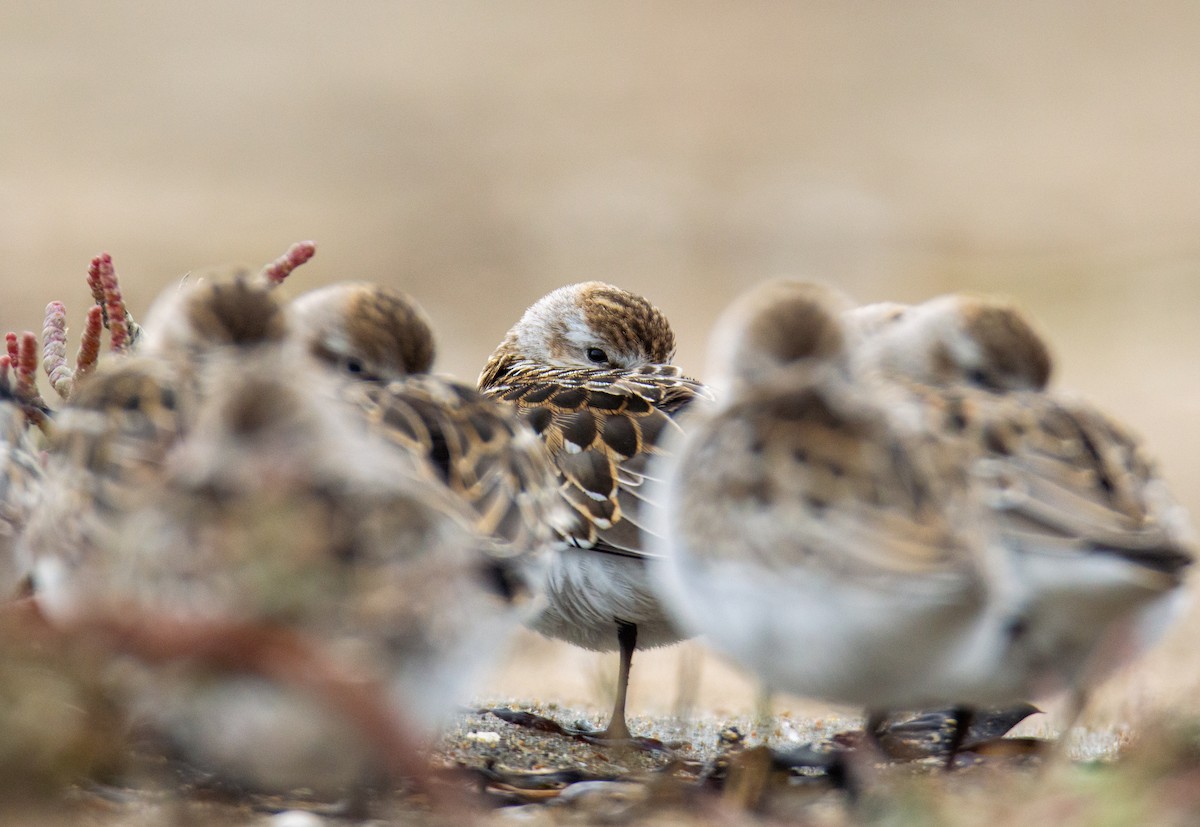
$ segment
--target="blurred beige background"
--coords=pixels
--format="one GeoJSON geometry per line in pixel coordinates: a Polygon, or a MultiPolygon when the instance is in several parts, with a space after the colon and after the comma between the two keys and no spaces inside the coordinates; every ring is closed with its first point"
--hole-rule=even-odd
{"type": "MultiPolygon", "coordinates": [[[[791,274],[829,279],[863,300],[913,300],[951,289],[1010,294],[1041,322],[1059,357],[1057,384],[1093,398],[1143,432],[1185,503],[1200,513],[1200,390],[1196,382],[1200,340],[1200,9],[1195,3],[1048,3],[490,2],[26,3],[2,0],[0,10],[0,329],[37,328],[47,300],[64,299],[77,330],[88,295],[82,278],[92,254],[111,250],[135,313],[183,273],[231,263],[262,264],[302,237],[318,241],[319,255],[294,276],[293,292],[348,276],[393,283],[418,296],[438,324],[444,370],[471,379],[522,308],[555,285],[597,277],[649,295],[676,323],[680,364],[702,376],[705,335],[716,313],[737,291],[768,275],[791,274]]],[[[615,664],[532,638],[495,684],[495,692],[594,703],[615,664]]],[[[1200,682],[1194,619],[1108,692],[1107,711],[1190,700],[1200,682]]],[[[638,659],[631,708],[661,712],[674,698],[677,650],[638,659]]],[[[705,665],[701,703],[710,708],[748,708],[749,686],[716,665],[705,665]]]]}

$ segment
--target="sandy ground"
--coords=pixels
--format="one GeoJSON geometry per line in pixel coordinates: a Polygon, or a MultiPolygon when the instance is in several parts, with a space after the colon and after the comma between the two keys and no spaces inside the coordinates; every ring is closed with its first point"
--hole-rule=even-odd
{"type": "MultiPolygon", "coordinates": [[[[77,325],[88,296],[82,278],[90,256],[111,250],[135,310],[183,274],[239,262],[259,265],[302,237],[319,241],[319,255],[297,275],[293,291],[348,277],[395,283],[417,296],[435,318],[444,370],[470,379],[523,308],[549,288],[598,277],[647,294],[674,320],[682,366],[703,377],[705,337],[715,315],[736,292],[768,275],[791,274],[827,279],[865,300],[911,300],[962,288],[1011,295],[1037,319],[1056,349],[1058,385],[1096,400],[1143,433],[1185,504],[1200,514],[1200,391],[1195,367],[1200,345],[1200,7],[1190,3],[793,3],[410,3],[216,2],[187,7],[129,2],[28,4],[3,0],[0,14],[0,329],[37,328],[47,300],[64,299],[77,325]]],[[[1097,726],[1136,718],[1148,710],[1194,708],[1200,661],[1190,643],[1200,623],[1194,611],[1168,637],[1164,646],[1106,687],[1088,715],[1097,726]]],[[[630,709],[660,714],[677,707],[682,686],[695,687],[694,708],[746,713],[755,689],[742,674],[691,646],[638,655],[630,709]]],[[[485,692],[603,709],[615,663],[529,635],[485,692]]]]}

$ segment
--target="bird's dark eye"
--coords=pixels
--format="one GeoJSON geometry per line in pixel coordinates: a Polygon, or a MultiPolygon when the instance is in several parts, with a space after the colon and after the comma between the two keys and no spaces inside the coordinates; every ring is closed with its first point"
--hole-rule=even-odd
{"type": "Polygon", "coordinates": [[[586,355],[591,362],[599,364],[607,362],[608,360],[607,354],[601,348],[587,348],[586,355]]]}
{"type": "Polygon", "coordinates": [[[990,387],[991,385],[989,378],[983,370],[979,369],[974,369],[969,372],[968,377],[971,383],[981,387],[990,387]]]}
{"type": "Polygon", "coordinates": [[[365,372],[365,365],[360,360],[353,358],[348,358],[344,364],[345,370],[349,373],[357,375],[365,372]]]}

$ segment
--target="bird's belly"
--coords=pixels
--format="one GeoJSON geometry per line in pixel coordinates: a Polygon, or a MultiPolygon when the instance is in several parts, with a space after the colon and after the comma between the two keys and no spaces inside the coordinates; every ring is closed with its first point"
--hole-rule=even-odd
{"type": "Polygon", "coordinates": [[[545,581],[546,608],[527,623],[530,627],[542,634],[594,651],[612,651],[618,648],[617,629],[619,624],[636,624],[638,648],[651,648],[677,642],[686,636],[668,618],[650,584],[645,562],[640,559],[569,547],[557,551],[550,562],[545,581]]]}

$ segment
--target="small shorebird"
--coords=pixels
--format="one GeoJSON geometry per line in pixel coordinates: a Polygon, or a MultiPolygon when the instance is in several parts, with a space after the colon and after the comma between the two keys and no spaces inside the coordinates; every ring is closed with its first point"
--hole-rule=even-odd
{"type": "Polygon", "coordinates": [[[189,395],[175,371],[163,361],[133,354],[104,361],[78,384],[69,401],[55,416],[53,433],[49,441],[43,494],[32,512],[19,546],[31,574],[32,587],[40,607],[51,619],[64,620],[74,615],[97,573],[109,564],[118,520],[138,505],[161,478],[164,461],[185,430],[189,395]]]}
{"type": "Polygon", "coordinates": [[[240,784],[273,791],[301,785],[329,792],[343,791],[371,778],[372,767],[418,772],[416,739],[381,737],[392,726],[424,735],[434,731],[516,630],[517,619],[494,573],[499,565],[470,528],[472,514],[442,487],[431,483],[423,466],[397,452],[380,451],[345,414],[331,386],[308,373],[308,366],[282,363],[266,352],[213,379],[213,392],[202,401],[195,426],[171,455],[159,488],[120,524],[117,549],[99,587],[103,609],[133,605],[146,616],[180,624],[185,649],[195,635],[187,630],[215,627],[234,653],[249,636],[249,661],[224,668],[219,680],[156,674],[136,695],[139,714],[180,749],[190,762],[240,784]],[[379,698],[363,691],[377,686],[379,698]]]}
{"type": "Polygon", "coordinates": [[[414,374],[428,373],[433,367],[436,349],[429,317],[411,296],[393,288],[368,282],[338,282],[304,293],[289,303],[288,313],[294,328],[295,339],[315,358],[354,379],[388,381],[414,374]]]}
{"type": "MultiPolygon", "coordinates": [[[[1081,708],[1085,687],[1154,640],[1185,598],[1179,584],[1194,555],[1194,531],[1135,435],[1083,400],[1045,390],[1052,369],[1048,347],[1020,311],[1005,302],[974,296],[948,295],[908,308],[881,325],[862,325],[861,361],[903,386],[929,411],[931,426],[960,441],[974,462],[973,472],[985,493],[985,519],[992,541],[1004,549],[1026,594],[1020,622],[1030,678],[1035,687],[1071,689],[1074,714],[1081,708]]],[[[848,314],[859,321],[873,314],[869,307],[848,314]]]]}
{"type": "Polygon", "coordinates": [[[377,767],[404,776],[425,771],[411,729],[426,732],[435,727],[518,626],[503,574],[510,564],[472,530],[473,513],[438,482],[428,460],[397,451],[382,451],[338,399],[338,382],[290,348],[285,312],[268,287],[235,280],[191,285],[148,318],[140,354],[113,360],[82,380],[64,410],[50,471],[59,478],[56,511],[47,511],[29,549],[38,561],[35,597],[57,627],[133,656],[144,666],[118,675],[136,717],[191,762],[227,781],[272,790],[301,785],[328,791],[356,787],[377,767]]]}
{"type": "Polygon", "coordinates": [[[81,379],[63,409],[57,414],[48,452],[45,493],[34,512],[21,546],[30,568],[38,605],[53,619],[64,621],[71,616],[94,578],[93,567],[103,572],[115,552],[115,527],[161,483],[167,458],[184,437],[199,401],[256,347],[280,347],[286,330],[279,300],[265,287],[237,278],[230,282],[206,281],[185,284],[164,292],[152,309],[136,352],[115,354],[81,379]]]}
{"type": "Polygon", "coordinates": [[[674,334],[662,313],[642,297],[597,281],[555,289],[530,307],[497,347],[479,376],[479,389],[488,396],[511,405],[543,440],[558,471],[561,495],[571,508],[571,519],[550,562],[546,585],[548,606],[529,623],[538,632],[595,651],[620,651],[620,668],[616,696],[609,724],[598,737],[628,740],[625,706],[629,673],[634,649],[667,645],[685,637],[661,607],[648,581],[641,529],[654,505],[645,498],[646,467],[664,433],[676,428],[673,417],[707,391],[670,364],[675,347],[674,334]]]}
{"type": "Polygon", "coordinates": [[[494,553],[516,564],[508,570],[524,582],[510,584],[538,597],[545,549],[556,539],[555,528],[564,524],[568,513],[557,492],[557,481],[543,444],[510,408],[486,397],[473,387],[444,376],[431,374],[435,352],[434,338],[426,313],[407,295],[384,285],[355,282],[332,284],[300,296],[288,306],[293,342],[338,379],[339,395],[372,436],[410,456],[417,457],[433,472],[432,476],[469,507],[475,531],[492,545],[494,553]]]}
{"type": "Polygon", "coordinates": [[[715,406],[700,408],[684,422],[685,435],[670,458],[651,468],[665,488],[658,532],[664,557],[656,568],[664,598],[690,632],[704,634],[712,645],[759,674],[768,687],[879,710],[913,708],[957,698],[955,688],[942,688],[957,670],[966,684],[1000,658],[1001,623],[989,618],[986,546],[971,524],[973,489],[953,449],[923,434],[919,409],[881,383],[857,381],[852,364],[852,339],[839,317],[844,307],[838,295],[817,286],[781,281],[762,284],[725,312],[713,337],[710,364],[723,395],[715,406]]]}
{"type": "Polygon", "coordinates": [[[995,391],[1044,390],[1052,374],[1052,358],[1043,337],[1016,306],[996,298],[952,293],[913,306],[891,303],[866,305],[847,311],[847,320],[862,337],[855,349],[857,358],[886,372],[929,385],[964,384],[995,391]]]}
{"type": "MultiPolygon", "coordinates": [[[[728,395],[688,419],[675,461],[651,469],[667,481],[659,533],[665,558],[658,570],[667,601],[690,631],[706,634],[715,646],[761,675],[770,686],[880,711],[947,703],[976,705],[1024,700],[1046,688],[1080,688],[1112,652],[1177,602],[1182,574],[1193,558],[1185,519],[1131,436],[1089,406],[1034,391],[999,392],[975,387],[971,368],[962,381],[934,386],[870,368],[887,359],[862,357],[860,332],[842,299],[815,285],[780,280],[757,287],[727,311],[712,342],[713,360],[728,395]]],[[[1013,384],[1044,384],[1049,365],[1012,367],[1013,384]]],[[[894,364],[919,365],[928,353],[920,348],[894,364]]],[[[929,342],[925,333],[905,341],[929,342]]]]}

